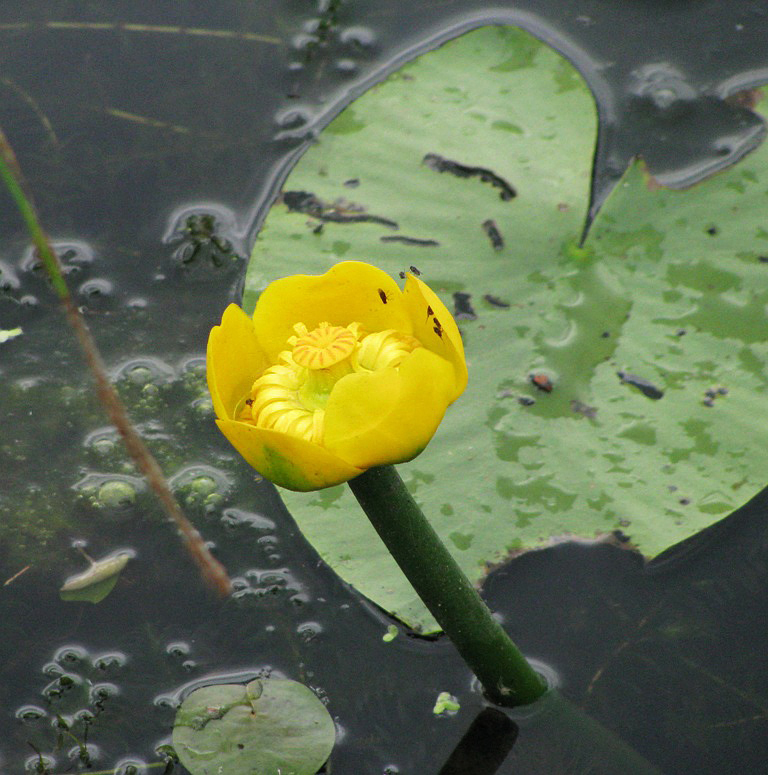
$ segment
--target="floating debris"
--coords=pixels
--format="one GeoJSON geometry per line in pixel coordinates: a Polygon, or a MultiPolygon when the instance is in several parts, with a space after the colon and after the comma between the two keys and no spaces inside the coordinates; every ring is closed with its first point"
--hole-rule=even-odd
{"type": "Polygon", "coordinates": [[[13,329],[0,330],[0,344],[4,343],[8,341],[21,335],[23,332],[21,326],[13,329]]]}
{"type": "Polygon", "coordinates": [[[391,243],[396,242],[413,246],[424,247],[435,247],[440,245],[440,243],[433,239],[427,239],[415,238],[402,235],[389,235],[380,237],[380,242],[391,243]]]}
{"type": "Polygon", "coordinates": [[[485,294],[483,297],[484,300],[493,306],[500,308],[509,308],[510,304],[502,300],[497,297],[490,294],[485,294]]]}
{"type": "Polygon", "coordinates": [[[282,193],[282,200],[289,210],[302,213],[313,217],[325,222],[344,223],[351,223],[368,222],[375,223],[397,229],[399,224],[392,220],[363,212],[360,207],[338,202],[334,203],[326,203],[310,192],[300,191],[287,191],[282,193]]]}
{"type": "Polygon", "coordinates": [[[447,172],[461,178],[479,177],[482,182],[489,183],[494,187],[500,189],[500,198],[504,201],[508,201],[515,197],[517,193],[514,187],[494,172],[486,168],[465,165],[433,153],[427,153],[422,161],[427,167],[441,173],[447,172]]]}
{"type": "Polygon", "coordinates": [[[482,227],[489,239],[494,250],[499,251],[503,249],[504,245],[504,240],[496,224],[491,218],[482,223],[482,227]]]}
{"type": "Polygon", "coordinates": [[[471,294],[463,292],[453,292],[454,306],[454,318],[458,320],[460,319],[467,320],[473,320],[477,319],[477,315],[474,310],[471,304],[471,294]]]}
{"type": "Polygon", "coordinates": [[[642,394],[651,399],[656,400],[663,398],[664,392],[651,382],[645,378],[625,372],[620,371],[616,373],[622,383],[630,385],[637,388],[642,394]]]}
{"type": "Polygon", "coordinates": [[[534,386],[543,392],[550,393],[554,390],[554,385],[548,376],[542,373],[529,374],[529,379],[534,386]]]}
{"type": "Polygon", "coordinates": [[[710,407],[714,406],[714,402],[718,397],[728,395],[728,388],[722,387],[710,388],[705,391],[705,396],[702,402],[704,406],[710,407]]]}
{"type": "Polygon", "coordinates": [[[390,624],[387,629],[387,632],[382,636],[382,640],[387,643],[392,642],[396,638],[399,633],[399,629],[396,625],[390,624]]]}
{"type": "Polygon", "coordinates": [[[454,716],[460,709],[460,704],[457,698],[445,690],[438,695],[433,711],[434,715],[454,716]]]}
{"type": "Polygon", "coordinates": [[[92,560],[81,547],[77,547],[90,564],[89,568],[85,571],[68,578],[60,590],[61,599],[67,601],[85,601],[97,603],[104,599],[112,590],[117,583],[120,573],[130,559],[135,556],[134,552],[127,550],[118,551],[98,561],[92,560]]]}
{"type": "Polygon", "coordinates": [[[596,407],[588,405],[577,399],[573,399],[570,403],[571,410],[575,413],[580,414],[590,419],[596,419],[597,409],[596,407]]]}

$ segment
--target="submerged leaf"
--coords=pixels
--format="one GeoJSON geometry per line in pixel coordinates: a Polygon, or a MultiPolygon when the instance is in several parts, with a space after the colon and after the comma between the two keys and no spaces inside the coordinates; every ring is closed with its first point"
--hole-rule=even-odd
{"type": "Polygon", "coordinates": [[[104,599],[112,590],[118,581],[120,573],[130,559],[134,556],[133,552],[123,550],[108,556],[98,561],[91,561],[90,567],[85,571],[68,578],[60,590],[61,599],[67,601],[85,601],[97,603],[104,599]]]}
{"type": "Polygon", "coordinates": [[[0,330],[0,344],[10,340],[19,336],[23,333],[21,326],[13,329],[6,329],[0,330]]]}

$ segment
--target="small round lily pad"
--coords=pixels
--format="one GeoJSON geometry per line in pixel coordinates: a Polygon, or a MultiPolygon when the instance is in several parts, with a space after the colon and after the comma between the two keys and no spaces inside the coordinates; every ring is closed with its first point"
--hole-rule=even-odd
{"type": "Polygon", "coordinates": [[[313,692],[303,684],[287,679],[271,678],[253,681],[247,685],[222,684],[203,687],[190,693],[177,711],[173,732],[173,745],[182,764],[194,775],[218,775],[223,772],[249,775],[314,775],[329,757],[335,741],[335,726],[329,712],[313,692]]]}

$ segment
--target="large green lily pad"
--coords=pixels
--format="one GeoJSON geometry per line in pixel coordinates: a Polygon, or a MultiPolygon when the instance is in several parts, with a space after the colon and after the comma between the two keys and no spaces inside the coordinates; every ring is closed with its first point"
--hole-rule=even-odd
{"type": "Polygon", "coordinates": [[[173,729],[173,746],[183,765],[194,775],[219,775],[223,773],[265,775],[314,775],[327,759],[335,743],[335,725],[324,705],[311,690],[302,684],[286,679],[271,678],[264,680],[255,680],[246,685],[220,684],[203,687],[190,693],[178,710],[173,729]]]}
{"type": "MultiPolygon", "coordinates": [[[[765,363],[768,352],[766,206],[768,155],[764,146],[730,170],[686,192],[672,192],[653,183],[637,163],[601,210],[583,248],[577,247],[587,211],[597,120],[593,99],[575,68],[550,49],[518,28],[494,27],[479,29],[418,58],[357,100],[330,124],[292,172],[255,245],[246,280],[245,309],[251,311],[261,289],[273,278],[294,273],[320,273],[341,259],[367,260],[394,274],[413,264],[452,310],[458,293],[467,294],[476,318],[460,320],[471,375],[468,390],[451,409],[428,450],[400,472],[469,577],[480,582],[489,565],[562,537],[594,539],[621,529],[645,556],[652,556],[721,518],[754,495],[766,482],[765,363]],[[504,243],[494,239],[487,221],[493,221],[504,243]]],[[[340,575],[381,606],[424,633],[438,629],[376,537],[348,491],[343,486],[311,494],[284,493],[286,503],[310,542],[340,575]]]]}

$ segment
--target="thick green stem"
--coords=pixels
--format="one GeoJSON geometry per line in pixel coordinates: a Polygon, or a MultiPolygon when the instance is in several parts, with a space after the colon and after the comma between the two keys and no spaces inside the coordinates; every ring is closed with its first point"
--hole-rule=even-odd
{"type": "Polygon", "coordinates": [[[506,706],[524,705],[534,701],[546,691],[546,684],[530,665],[492,614],[416,504],[393,466],[374,467],[349,482],[350,487],[384,543],[420,597],[452,642],[493,701],[506,706]]]}

